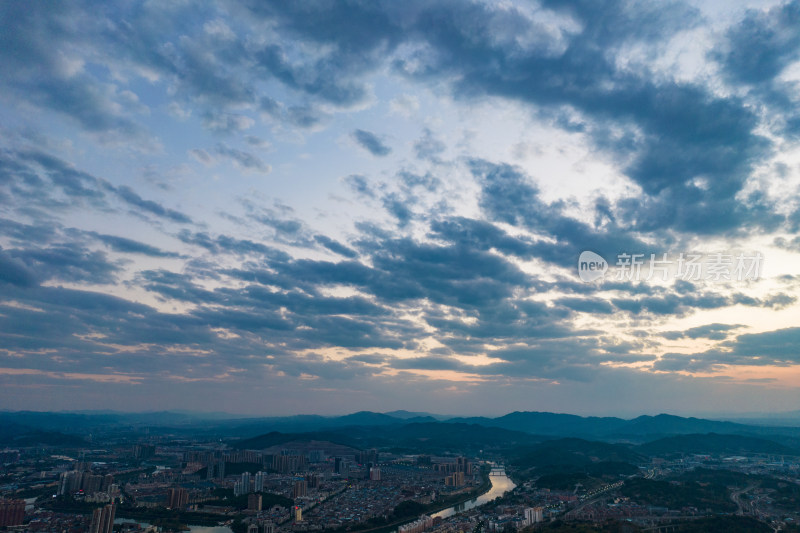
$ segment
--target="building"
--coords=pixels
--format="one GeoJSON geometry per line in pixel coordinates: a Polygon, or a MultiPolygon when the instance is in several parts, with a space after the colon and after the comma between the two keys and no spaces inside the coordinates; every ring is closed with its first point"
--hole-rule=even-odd
{"type": "Polygon", "coordinates": [[[302,508],[299,506],[295,506],[293,510],[294,512],[294,523],[298,523],[302,522],[302,508]]]}
{"type": "Polygon", "coordinates": [[[220,460],[222,461],[217,461],[208,463],[207,468],[207,472],[206,479],[216,479],[220,480],[224,479],[225,475],[225,460],[220,460]]]}
{"type": "Polygon", "coordinates": [[[293,491],[293,498],[299,498],[307,496],[307,483],[304,479],[302,480],[296,480],[294,484],[293,491]]]}
{"type": "Polygon", "coordinates": [[[254,482],[253,491],[256,492],[262,492],[264,489],[265,481],[267,477],[267,473],[260,471],[255,474],[254,478],[254,482]]]}
{"type": "Polygon", "coordinates": [[[20,525],[23,523],[25,511],[25,501],[21,499],[0,499],[0,527],[7,526],[15,526],[20,525]]]}
{"type": "Polygon", "coordinates": [[[373,467],[369,469],[369,479],[372,481],[380,481],[381,479],[381,473],[380,469],[376,467],[373,467]]]}
{"type": "Polygon", "coordinates": [[[148,444],[137,444],[133,446],[133,454],[134,458],[143,460],[151,458],[155,456],[155,446],[148,444]]]}
{"type": "Polygon", "coordinates": [[[83,476],[83,472],[73,471],[61,473],[59,481],[58,495],[72,494],[80,490],[83,476]]]}
{"type": "Polygon", "coordinates": [[[167,502],[167,507],[171,509],[181,509],[188,505],[188,491],[183,488],[170,488],[168,493],[167,502]]]}
{"type": "Polygon", "coordinates": [[[525,526],[533,525],[534,524],[543,522],[543,507],[535,507],[533,508],[525,508],[525,526]]]}
{"type": "Polygon", "coordinates": [[[305,471],[306,469],[306,459],[305,455],[276,455],[272,457],[272,468],[280,473],[284,474],[305,471]]]}
{"type": "Polygon", "coordinates": [[[372,449],[364,451],[358,452],[356,459],[358,463],[363,465],[369,463],[377,463],[378,459],[378,453],[377,449],[372,449]]]}
{"type": "Polygon", "coordinates": [[[262,495],[260,494],[252,493],[248,495],[248,504],[247,508],[251,511],[262,511],[262,495]]]}
{"type": "Polygon", "coordinates": [[[456,472],[451,475],[445,477],[445,486],[459,487],[464,485],[465,481],[464,472],[456,472]]]}
{"type": "Polygon", "coordinates": [[[82,477],[81,487],[86,494],[92,494],[100,491],[103,483],[103,476],[90,474],[91,473],[84,473],[82,477]]]}
{"type": "Polygon", "coordinates": [[[89,530],[89,533],[113,533],[113,528],[116,508],[114,504],[110,504],[100,508],[98,508],[93,511],[92,519],[89,530]]]}
{"type": "Polygon", "coordinates": [[[433,519],[429,516],[423,514],[420,518],[415,521],[408,524],[402,525],[398,527],[398,533],[420,533],[433,526],[433,519]]]}

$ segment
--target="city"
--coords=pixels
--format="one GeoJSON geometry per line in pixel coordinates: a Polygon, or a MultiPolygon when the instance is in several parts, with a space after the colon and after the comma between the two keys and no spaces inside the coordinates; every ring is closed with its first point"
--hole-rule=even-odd
{"type": "MultiPolygon", "coordinates": [[[[116,426],[102,425],[90,415],[82,417],[82,423],[93,427],[91,443],[78,436],[54,431],[68,416],[53,413],[34,432],[15,435],[22,446],[0,450],[0,526],[10,531],[65,531],[72,533],[163,531],[285,533],[305,531],[417,533],[551,531],[573,531],[579,525],[582,531],[654,531],[658,530],[703,531],[710,519],[730,531],[800,531],[800,427],[769,427],[732,424],[734,434],[690,433],[680,429],[670,436],[649,440],[647,435],[600,441],[571,437],[535,436],[536,417],[557,416],[546,413],[513,413],[530,416],[533,426],[515,434],[495,427],[446,420],[433,422],[421,417],[391,420],[372,426],[366,412],[360,427],[334,417],[326,431],[284,433],[274,430],[242,438],[242,428],[252,434],[257,419],[221,424],[199,419],[184,427],[128,426],[121,414],[116,426]],[[469,439],[458,445],[446,434],[469,439]],[[774,440],[751,435],[768,432],[774,440]],[[356,443],[379,445],[360,449],[356,443]]],[[[701,421],[716,430],[730,422],[701,421]]],[[[676,418],[678,423],[694,427],[698,420],[676,418]]]]}

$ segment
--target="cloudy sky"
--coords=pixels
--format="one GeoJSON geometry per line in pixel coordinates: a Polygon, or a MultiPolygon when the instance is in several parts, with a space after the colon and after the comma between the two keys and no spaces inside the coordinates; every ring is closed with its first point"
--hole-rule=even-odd
{"type": "Polygon", "coordinates": [[[221,2],[1,2],[0,10],[0,407],[7,409],[194,409],[249,414],[330,413],[401,408],[446,413],[499,414],[517,409],[624,415],[665,412],[695,414],[793,410],[800,405],[800,3],[581,1],[281,1],[221,2]],[[579,275],[578,258],[587,249],[608,262],[604,276],[588,283],[579,275]]]}

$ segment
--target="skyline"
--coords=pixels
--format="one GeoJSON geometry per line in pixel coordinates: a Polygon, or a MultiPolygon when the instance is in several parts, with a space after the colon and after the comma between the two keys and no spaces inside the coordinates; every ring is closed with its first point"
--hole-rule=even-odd
{"type": "Polygon", "coordinates": [[[529,410],[616,416],[791,412],[800,406],[800,148],[800,2],[506,2],[284,2],[1,4],[0,22],[0,191],[0,408],[10,410],[222,411],[250,415],[404,410],[483,415],[529,410]],[[585,282],[578,265],[584,256],[608,263],[603,278],[585,282]],[[680,268],[691,254],[702,254],[699,280],[680,268]],[[637,278],[623,260],[640,253],[642,274],[637,278]],[[713,262],[725,258],[728,270],[714,274],[713,262]],[[758,257],[757,271],[737,263],[758,257]],[[667,261],[650,272],[650,258],[667,261]]]}

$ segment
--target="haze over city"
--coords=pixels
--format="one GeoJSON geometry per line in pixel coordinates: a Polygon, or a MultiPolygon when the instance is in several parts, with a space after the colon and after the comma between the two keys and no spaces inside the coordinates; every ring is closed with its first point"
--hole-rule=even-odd
{"type": "Polygon", "coordinates": [[[79,410],[228,412],[244,415],[338,414],[402,409],[451,415],[499,415],[518,410],[632,417],[660,413],[734,416],[795,411],[800,405],[800,236],[800,111],[800,2],[556,2],[483,1],[325,2],[0,2],[0,409],[62,412],[79,410]]]}

